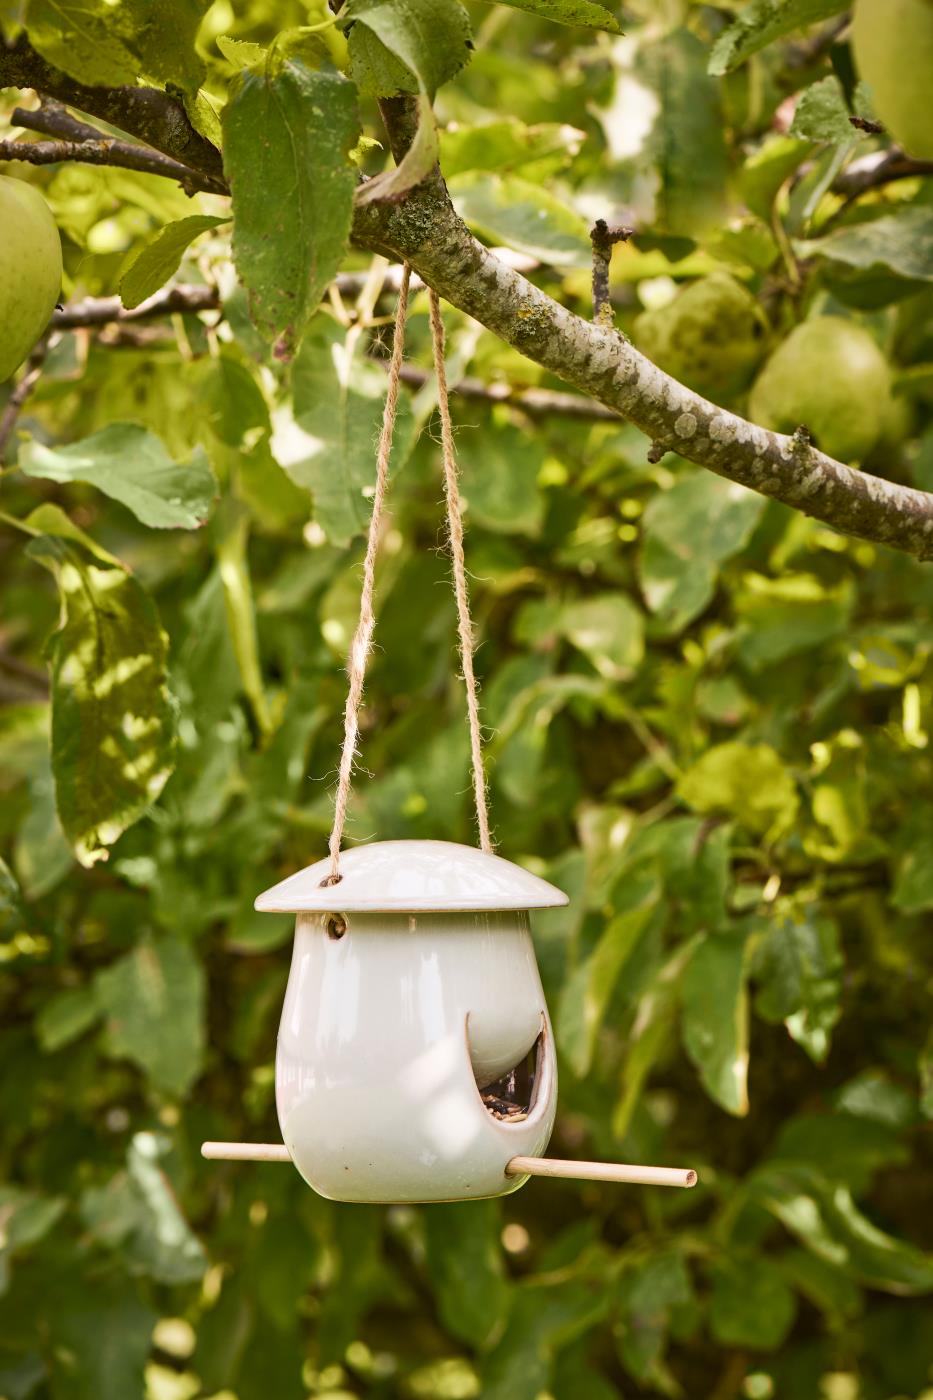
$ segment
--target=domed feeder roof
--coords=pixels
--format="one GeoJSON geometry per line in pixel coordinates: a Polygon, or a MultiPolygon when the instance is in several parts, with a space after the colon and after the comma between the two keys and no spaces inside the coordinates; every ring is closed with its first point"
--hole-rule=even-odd
{"type": "Polygon", "coordinates": [[[325,858],[278,883],[254,900],[257,912],[339,911],[354,912],[429,912],[501,911],[566,906],[568,897],[552,885],[507,860],[465,845],[434,840],[398,840],[372,843],[342,851],[340,858],[340,882],[335,885],[322,884],[330,874],[330,859],[325,858]]]}

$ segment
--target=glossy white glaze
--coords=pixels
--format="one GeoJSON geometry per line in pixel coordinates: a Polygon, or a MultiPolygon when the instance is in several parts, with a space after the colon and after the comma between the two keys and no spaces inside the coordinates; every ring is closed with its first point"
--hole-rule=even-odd
{"type": "Polygon", "coordinates": [[[568,897],[551,884],[503,858],[461,844],[430,840],[374,842],[343,851],[340,858],[341,881],[336,887],[322,883],[330,873],[330,860],[325,858],[278,883],[255,899],[255,909],[268,912],[330,911],[336,908],[349,912],[380,911],[411,912],[430,911],[525,910],[566,905],[568,897]]]}
{"type": "MultiPolygon", "coordinates": [[[[394,1202],[448,1200],[508,1193],[528,1178],[506,1178],[505,1165],[514,1155],[539,1156],[547,1146],[556,1110],[556,1067],[549,1021],[525,912],[418,913],[350,912],[345,904],[333,902],[330,909],[345,916],[348,930],[337,940],[327,934],[328,913],[300,913],[277,1050],[276,1095],[282,1138],[302,1176],[321,1194],[336,1200],[394,1202]],[[482,1103],[477,1082],[487,1083],[518,1064],[542,1034],[534,1102],[527,1120],[514,1124],[495,1119],[482,1103]]],[[[438,845],[443,843],[380,843],[388,845],[438,845]]]]}

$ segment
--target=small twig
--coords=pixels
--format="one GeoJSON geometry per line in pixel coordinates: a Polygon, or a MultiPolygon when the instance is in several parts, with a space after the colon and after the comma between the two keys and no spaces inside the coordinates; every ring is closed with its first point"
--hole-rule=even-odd
{"type": "Polygon", "coordinates": [[[667,446],[662,442],[658,440],[653,440],[650,445],[647,452],[647,459],[648,463],[654,465],[659,463],[669,450],[667,446]]]}
{"type": "MultiPolygon", "coordinates": [[[[554,415],[585,420],[620,423],[620,416],[611,409],[581,395],[557,391],[538,389],[517,390],[507,383],[482,381],[476,378],[466,377],[449,385],[450,392],[470,399],[514,407],[534,417],[554,415]]],[[[403,365],[400,377],[404,382],[416,388],[423,386],[430,378],[428,372],[415,365],[403,365]]]]}
{"type": "Polygon", "coordinates": [[[25,371],[11,391],[0,418],[0,465],[4,458],[7,446],[15,428],[16,422],[25,403],[39,379],[48,350],[48,337],[46,334],[36,345],[28,358],[25,371]]]}
{"type": "Polygon", "coordinates": [[[0,649],[0,670],[20,682],[34,693],[44,697],[49,693],[49,685],[47,673],[32,666],[7,651],[0,649]]]}
{"type": "Polygon", "coordinates": [[[190,168],[171,158],[146,147],[104,136],[98,133],[94,139],[42,141],[24,141],[8,139],[0,141],[0,160],[16,160],[38,165],[72,162],[123,168],[177,180],[188,195],[201,191],[223,194],[230,192],[223,181],[190,168]]]}
{"type": "Polygon", "coordinates": [[[183,284],[161,290],[133,309],[124,308],[119,297],[91,298],[65,305],[53,313],[51,324],[55,329],[70,329],[136,322],[178,313],[193,313],[218,309],[220,305],[220,295],[215,287],[183,284]]]}
{"type": "Polygon", "coordinates": [[[903,179],[933,176],[933,161],[913,159],[898,149],[874,152],[852,163],[837,176],[832,186],[833,193],[845,195],[849,203],[865,192],[903,179]]]}
{"type": "Polygon", "coordinates": [[[609,226],[605,220],[598,219],[590,231],[590,238],[592,246],[592,291],[594,320],[601,325],[612,326],[613,320],[610,298],[609,275],[612,250],[616,243],[627,241],[634,233],[633,229],[623,226],[609,226]]]}

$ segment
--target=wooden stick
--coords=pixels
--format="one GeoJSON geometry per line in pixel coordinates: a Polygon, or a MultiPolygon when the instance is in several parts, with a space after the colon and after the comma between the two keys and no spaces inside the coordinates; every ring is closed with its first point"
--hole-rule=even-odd
{"type": "Polygon", "coordinates": [[[696,1185],[698,1178],[695,1169],[686,1169],[516,1156],[506,1166],[506,1175],[531,1175],[553,1178],[562,1178],[690,1188],[696,1185]]]}
{"type": "MultiPolygon", "coordinates": [[[[506,1174],[510,1176],[522,1175],[689,1188],[695,1186],[698,1178],[695,1170],[515,1156],[506,1166],[506,1174]]],[[[200,1151],[205,1159],[218,1160],[272,1162],[287,1162],[292,1160],[284,1144],[221,1142],[204,1142],[200,1151]]]]}
{"type": "Polygon", "coordinates": [[[291,1162],[290,1154],[284,1144],[271,1144],[236,1142],[207,1142],[202,1143],[201,1154],[205,1159],[216,1160],[275,1162],[291,1162]]]}

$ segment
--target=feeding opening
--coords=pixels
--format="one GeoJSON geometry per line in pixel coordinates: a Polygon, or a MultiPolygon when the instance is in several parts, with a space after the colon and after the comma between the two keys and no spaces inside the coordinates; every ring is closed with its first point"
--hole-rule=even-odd
{"type": "Polygon", "coordinates": [[[509,1123],[522,1123],[529,1117],[536,1103],[540,1068],[543,1061],[544,1035],[543,1029],[529,1051],[517,1064],[493,1082],[481,1086],[477,1082],[477,1088],[486,1111],[499,1121],[509,1123]]]}

